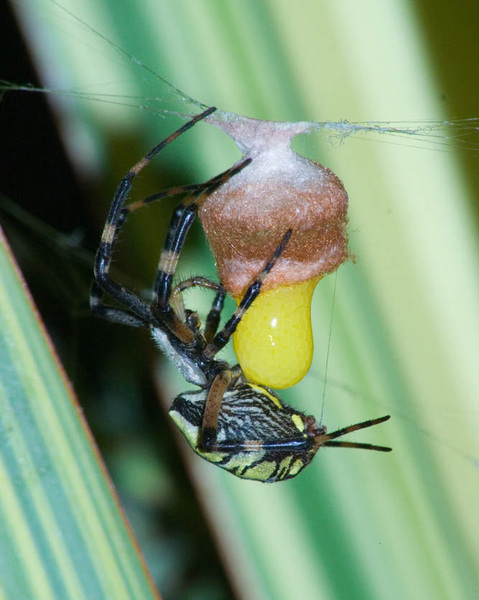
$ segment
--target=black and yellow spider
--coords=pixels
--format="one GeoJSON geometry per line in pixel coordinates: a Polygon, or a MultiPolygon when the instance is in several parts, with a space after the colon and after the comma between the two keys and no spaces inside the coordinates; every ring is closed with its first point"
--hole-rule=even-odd
{"type": "Polygon", "coordinates": [[[245,159],[225,172],[204,183],[170,189],[151,196],[141,201],[125,205],[135,176],[168,144],[216,109],[210,108],[192,119],[155,147],[129,171],[121,181],[113,199],[96,256],[94,272],[95,279],[90,300],[93,312],[109,320],[128,325],[149,328],[154,339],[188,382],[197,386],[199,390],[186,392],[176,397],[170,410],[171,416],[195,452],[208,461],[242,478],[270,482],[292,478],[308,465],[321,446],[337,446],[389,451],[387,447],[333,440],[348,433],[384,422],[388,416],[355,424],[331,433],[317,423],[314,417],[305,415],[282,402],[272,390],[248,381],[238,365],[232,366],[215,357],[228,342],[241,319],[260,292],[262,284],[286,246],[292,232],[287,230],[270,259],[246,291],[236,310],[219,332],[218,327],[226,293],[221,285],[202,277],[193,277],[173,287],[173,277],[184,240],[202,202],[208,195],[249,164],[252,159],[245,159]],[[109,269],[116,239],[129,213],[160,198],[185,193],[189,194],[174,211],[161,254],[150,302],[146,302],[110,277],[109,269]],[[200,286],[214,290],[216,294],[203,329],[196,312],[184,309],[182,291],[193,286],[200,286]],[[103,293],[117,301],[118,307],[103,304],[103,293]]]}

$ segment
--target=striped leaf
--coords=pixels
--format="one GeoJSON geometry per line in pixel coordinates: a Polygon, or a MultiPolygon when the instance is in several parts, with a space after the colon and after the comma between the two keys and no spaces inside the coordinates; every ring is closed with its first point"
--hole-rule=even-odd
{"type": "Polygon", "coordinates": [[[68,383],[42,327],[19,273],[15,270],[2,234],[0,253],[0,408],[1,421],[0,454],[0,596],[5,599],[54,600],[158,598],[138,551],[101,459],[68,383]]]}

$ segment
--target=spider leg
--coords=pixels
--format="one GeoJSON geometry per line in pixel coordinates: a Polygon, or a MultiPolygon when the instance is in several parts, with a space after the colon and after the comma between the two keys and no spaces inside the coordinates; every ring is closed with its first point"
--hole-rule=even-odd
{"type": "Polygon", "coordinates": [[[185,321],[186,317],[184,304],[182,294],[185,290],[194,287],[203,287],[209,289],[215,290],[217,293],[213,301],[212,306],[207,316],[203,335],[207,342],[211,341],[217,329],[226,294],[226,290],[218,283],[201,276],[194,276],[175,285],[171,294],[170,301],[174,310],[181,320],[185,321]]]}
{"type": "Polygon", "coordinates": [[[235,452],[239,451],[244,452],[256,452],[259,450],[273,450],[277,452],[284,451],[282,452],[289,453],[295,449],[302,448],[308,443],[306,438],[303,436],[299,436],[295,438],[283,438],[279,435],[277,440],[273,441],[251,440],[245,440],[235,439],[216,442],[213,447],[215,452],[235,452]]]}
{"type": "Polygon", "coordinates": [[[390,419],[390,416],[385,416],[380,418],[369,420],[354,424],[330,433],[324,433],[323,440],[328,441],[337,438],[361,429],[368,428],[373,426],[384,422],[390,419]]]}
{"type": "Polygon", "coordinates": [[[103,295],[103,291],[95,281],[92,285],[90,293],[90,307],[95,315],[104,319],[121,324],[137,327],[143,327],[148,325],[147,321],[141,318],[132,312],[104,304],[102,300],[103,295]]]}
{"type": "Polygon", "coordinates": [[[357,423],[327,434],[323,428],[323,434],[316,436],[316,443],[318,446],[330,446],[365,449],[387,452],[392,450],[390,447],[378,446],[366,443],[338,441],[331,441],[337,438],[361,429],[367,428],[384,422],[390,419],[390,416],[385,416],[383,417],[358,423],[357,423]]]}
{"type": "Polygon", "coordinates": [[[172,296],[176,295],[181,293],[187,289],[194,287],[202,287],[214,290],[218,292],[226,292],[222,285],[207,278],[202,276],[194,276],[184,280],[175,285],[172,291],[172,296]]]}
{"type": "Polygon", "coordinates": [[[209,343],[204,352],[205,357],[211,358],[217,354],[228,342],[245,313],[260,293],[263,282],[273,267],[284,250],[292,234],[292,230],[290,228],[285,234],[273,255],[254,281],[248,288],[236,310],[227,322],[222,330],[216,334],[212,341],[209,343]]]}
{"type": "Polygon", "coordinates": [[[205,325],[203,333],[205,339],[208,344],[212,341],[217,331],[222,310],[223,310],[226,291],[222,290],[217,293],[214,299],[210,310],[207,316],[205,325]]]}
{"type": "Polygon", "coordinates": [[[210,189],[218,180],[222,185],[225,174],[230,172],[230,168],[227,171],[223,172],[207,181],[199,184],[188,184],[181,186],[158,192],[147,197],[129,204],[122,209],[129,214],[153,202],[163,198],[186,193],[192,196],[208,189],[208,194],[210,189]]]}
{"type": "MultiPolygon", "coordinates": [[[[172,279],[185,238],[194,219],[198,208],[206,195],[222,184],[252,161],[247,159],[202,184],[196,184],[173,188],[150,196],[140,201],[124,206],[128,191],[122,195],[119,202],[114,206],[122,184],[118,188],[103,234],[101,243],[96,258],[96,264],[103,260],[103,270],[99,267],[95,269],[96,280],[93,284],[90,299],[92,310],[98,315],[120,323],[137,326],[144,326],[158,321],[158,317],[167,323],[170,330],[185,343],[194,342],[194,334],[181,317],[184,313],[181,300],[176,299],[176,306],[170,306],[172,279]],[[191,191],[197,192],[187,197],[174,212],[168,230],[153,288],[152,307],[111,279],[108,272],[115,242],[127,216],[132,212],[158,199],[191,191]],[[130,310],[126,310],[103,305],[102,296],[105,291],[130,310]],[[100,280],[100,276],[105,277],[106,281],[100,280]]],[[[202,279],[202,283],[194,283],[211,289],[224,290],[221,286],[204,278],[196,278],[197,282],[202,279]]],[[[131,171],[139,172],[138,165],[147,163],[142,160],[131,171]]],[[[152,150],[147,156],[151,160],[152,150]]],[[[211,113],[207,111],[202,115],[206,116],[211,113]]],[[[160,145],[153,149],[158,151],[160,145]]]]}
{"type": "Polygon", "coordinates": [[[200,193],[193,196],[189,196],[174,210],[160,257],[156,276],[153,288],[152,304],[162,319],[168,322],[174,333],[178,325],[178,320],[170,303],[172,292],[172,285],[173,277],[186,236],[196,216],[197,211],[206,197],[210,193],[240,171],[251,162],[251,159],[246,159],[204,184],[204,188],[200,193]]]}
{"type": "MultiPolygon", "coordinates": [[[[194,125],[214,112],[215,108],[210,108],[186,123],[156,146],[132,168],[128,172],[121,181],[115,193],[102,235],[101,241],[95,259],[94,271],[95,281],[90,298],[90,302],[93,312],[124,323],[138,325],[155,321],[154,316],[149,305],[110,277],[109,269],[115,241],[128,213],[124,206],[130,192],[134,178],[161,150],[194,125]],[[106,292],[128,310],[123,310],[102,306],[102,292],[106,292]]],[[[162,198],[168,192],[157,195],[162,198]]]]}
{"type": "Polygon", "coordinates": [[[215,448],[216,444],[218,417],[224,394],[232,379],[233,374],[230,369],[225,369],[216,376],[209,390],[205,405],[203,419],[198,442],[199,449],[203,451],[210,452],[215,448]]]}
{"type": "Polygon", "coordinates": [[[386,452],[392,451],[391,447],[380,446],[367,443],[349,442],[330,441],[323,444],[326,446],[330,446],[350,448],[355,448],[386,452]]]}
{"type": "MultiPolygon", "coordinates": [[[[127,325],[140,327],[147,326],[150,321],[137,317],[133,312],[104,304],[102,300],[104,293],[103,288],[95,281],[92,285],[90,295],[90,306],[93,312],[98,316],[107,320],[127,325]]],[[[128,215],[156,200],[186,193],[201,191],[210,185],[210,181],[200,184],[194,184],[177,187],[162,191],[141,200],[122,207],[116,223],[116,229],[112,245],[119,235],[128,215]]],[[[113,247],[110,250],[110,260],[112,252],[113,247]]]]}

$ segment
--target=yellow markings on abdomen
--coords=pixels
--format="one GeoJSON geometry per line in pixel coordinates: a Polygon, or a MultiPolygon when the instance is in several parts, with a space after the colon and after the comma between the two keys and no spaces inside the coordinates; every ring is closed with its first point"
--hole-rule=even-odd
{"type": "Polygon", "coordinates": [[[245,375],[251,382],[277,389],[289,388],[299,382],[307,373],[311,365],[313,353],[313,340],[311,326],[311,301],[314,290],[321,276],[298,284],[280,287],[261,293],[244,315],[233,337],[234,348],[239,363],[245,375]]]}

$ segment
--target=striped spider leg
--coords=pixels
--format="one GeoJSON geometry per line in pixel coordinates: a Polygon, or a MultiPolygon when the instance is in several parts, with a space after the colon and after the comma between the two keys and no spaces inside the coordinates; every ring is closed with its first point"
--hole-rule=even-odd
{"type": "Polygon", "coordinates": [[[252,159],[246,159],[206,183],[189,185],[160,192],[138,202],[126,204],[134,177],[168,144],[216,109],[211,108],[192,119],[159,144],[132,168],[121,181],[114,196],[96,256],[90,303],[94,313],[109,320],[133,326],[148,327],[155,341],[189,383],[196,385],[200,389],[181,394],[175,399],[170,410],[171,416],[195,452],[208,461],[242,478],[273,482],[294,477],[311,461],[320,446],[334,445],[388,451],[385,447],[349,442],[336,442],[331,440],[354,431],[381,423],[390,417],[363,422],[327,435],[325,428],[317,425],[314,417],[305,415],[282,402],[271,389],[249,382],[238,365],[233,366],[215,357],[228,342],[245,313],[260,293],[262,284],[287,246],[293,230],[287,230],[269,260],[246,290],[240,303],[222,329],[218,330],[226,292],[221,285],[201,276],[194,277],[173,286],[173,278],[183,244],[199,207],[207,196],[250,163],[252,159]],[[116,240],[128,215],[143,206],[166,196],[188,194],[173,213],[161,253],[150,302],[145,301],[111,278],[109,270],[116,240]],[[203,328],[196,312],[184,308],[182,295],[185,290],[196,285],[216,292],[203,328]],[[111,306],[103,302],[104,293],[115,300],[118,306],[111,306]]]}

